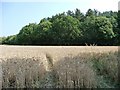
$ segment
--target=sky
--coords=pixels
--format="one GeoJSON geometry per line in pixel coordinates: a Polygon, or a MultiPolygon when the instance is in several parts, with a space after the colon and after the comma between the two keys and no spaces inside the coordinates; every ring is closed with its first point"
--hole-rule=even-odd
{"type": "Polygon", "coordinates": [[[77,8],[81,10],[81,12],[85,13],[89,8],[91,9],[95,9],[101,12],[106,11],[111,11],[109,10],[116,11],[118,10],[118,3],[120,0],[58,0],[60,1],[56,0],[0,0],[0,36],[6,36],[18,34],[19,32],[24,26],[29,24],[30,23],[36,23],[38,24],[42,18],[52,17],[52,15],[55,15],[59,13],[66,12],[69,10],[75,11],[74,10],[77,8]]]}

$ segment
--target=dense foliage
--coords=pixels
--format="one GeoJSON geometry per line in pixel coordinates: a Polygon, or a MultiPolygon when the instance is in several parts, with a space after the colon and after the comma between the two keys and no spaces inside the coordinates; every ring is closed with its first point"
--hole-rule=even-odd
{"type": "Polygon", "coordinates": [[[78,9],[77,8],[74,12],[69,10],[65,13],[66,12],[58,14],[57,14],[54,16],[42,19],[39,24],[34,23],[30,23],[30,24],[23,27],[17,35],[15,35],[9,36],[3,39],[2,42],[4,44],[9,44],[28,45],[87,45],[85,44],[89,45],[93,44],[98,45],[120,45],[119,36],[120,38],[120,11],[116,12],[108,11],[102,13],[96,10],[92,10],[90,9],[84,14],[78,9]]]}

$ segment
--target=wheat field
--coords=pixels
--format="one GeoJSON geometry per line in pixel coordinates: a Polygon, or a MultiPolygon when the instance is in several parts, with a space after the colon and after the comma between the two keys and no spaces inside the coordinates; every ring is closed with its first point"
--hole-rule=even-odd
{"type": "Polygon", "coordinates": [[[119,83],[118,78],[118,53],[119,47],[115,46],[17,46],[1,45],[0,48],[0,87],[3,88],[109,88],[113,87],[112,88],[116,87],[119,83]]]}

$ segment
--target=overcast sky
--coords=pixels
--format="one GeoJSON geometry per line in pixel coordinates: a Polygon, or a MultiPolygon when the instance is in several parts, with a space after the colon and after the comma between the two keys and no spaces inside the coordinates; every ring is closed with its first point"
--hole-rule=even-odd
{"type": "Polygon", "coordinates": [[[30,23],[39,23],[42,18],[50,17],[58,13],[67,12],[68,10],[72,10],[73,11],[77,8],[81,10],[81,12],[85,13],[89,8],[93,9],[97,9],[97,10],[102,12],[104,11],[108,11],[112,10],[113,11],[117,11],[118,9],[118,1],[120,0],[0,0],[0,36],[7,36],[11,35],[16,34],[19,32],[22,27],[30,23]]]}

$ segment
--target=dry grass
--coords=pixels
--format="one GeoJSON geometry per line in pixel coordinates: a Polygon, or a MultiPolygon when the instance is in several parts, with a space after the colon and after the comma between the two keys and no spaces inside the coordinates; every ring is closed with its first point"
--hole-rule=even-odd
{"type": "Polygon", "coordinates": [[[3,75],[3,79],[2,83],[3,87],[9,88],[10,87],[24,88],[27,87],[31,88],[34,87],[34,86],[36,82],[37,81],[41,81],[42,78],[45,78],[43,77],[46,71],[45,69],[44,62],[45,59],[43,58],[21,58],[15,57],[17,58],[13,57],[15,58],[9,58],[4,61],[3,59],[2,65],[3,75]]]}
{"type": "Polygon", "coordinates": [[[43,87],[41,88],[50,86],[62,88],[60,87],[69,88],[89,88],[104,87],[108,87],[110,86],[109,82],[107,86],[105,79],[108,78],[107,82],[108,81],[115,83],[117,83],[118,77],[117,78],[118,72],[118,56],[117,51],[118,53],[118,47],[113,46],[111,47],[88,46],[84,47],[80,46],[81,47],[73,46],[68,47],[62,46],[56,47],[48,46],[20,46],[0,46],[0,51],[1,49],[0,56],[0,64],[2,64],[0,70],[0,81],[2,80],[2,86],[3,88],[14,87],[19,88],[23,88],[28,87],[26,88],[31,88],[38,87],[36,88],[43,87]],[[52,84],[50,85],[45,85],[47,84],[52,84]],[[1,76],[1,72],[2,74],[2,79],[1,76]],[[104,78],[100,77],[104,76],[104,78]]]}
{"type": "Polygon", "coordinates": [[[118,78],[119,80],[118,73],[119,73],[118,70],[119,72],[118,68],[119,70],[118,66],[119,62],[118,64],[119,59],[118,61],[119,57],[118,56],[118,52],[110,52],[106,53],[102,53],[98,54],[94,53],[91,59],[92,63],[93,61],[93,66],[96,70],[97,75],[105,77],[102,79],[105,79],[109,81],[108,83],[112,85],[111,87],[115,85],[112,84],[118,84],[119,83],[118,78]]]}
{"type": "Polygon", "coordinates": [[[92,66],[91,62],[88,61],[88,56],[87,59],[85,54],[82,55],[82,54],[79,54],[83,56],[80,56],[72,57],[74,56],[68,56],[64,58],[59,61],[54,65],[54,69],[56,72],[56,78],[58,79],[57,82],[58,80],[57,84],[58,83],[57,87],[62,88],[62,87],[67,88],[96,88],[97,86],[96,78],[96,74],[92,68],[92,66]]]}
{"type": "Polygon", "coordinates": [[[71,88],[113,88],[118,87],[117,84],[119,84],[118,78],[119,80],[118,73],[118,52],[110,52],[106,53],[106,52],[99,53],[95,52],[89,53],[85,52],[87,53],[80,53],[76,56],[73,57],[72,55],[67,56],[64,58],[60,60],[54,65],[54,69],[56,72],[56,76],[58,85],[57,85],[58,87],[71,88]]]}
{"type": "Polygon", "coordinates": [[[2,74],[3,78],[2,83],[3,88],[12,87],[24,88],[25,87],[43,87],[39,85],[38,86],[38,81],[40,84],[44,78],[46,71],[46,65],[47,63],[45,54],[36,49],[34,51],[33,47],[32,49],[23,47],[4,46],[2,46],[0,47],[1,51],[0,57],[2,60],[2,66],[3,76],[2,74]]]}
{"type": "Polygon", "coordinates": [[[2,60],[0,58],[0,89],[2,89],[2,60]]]}

